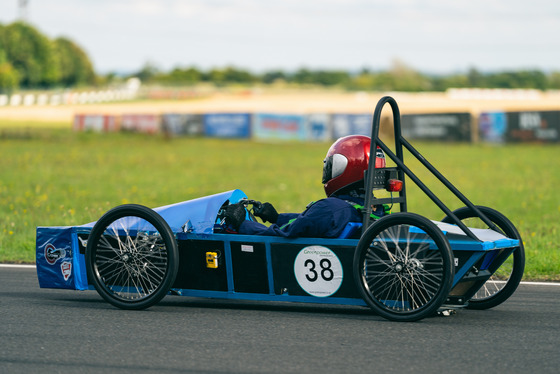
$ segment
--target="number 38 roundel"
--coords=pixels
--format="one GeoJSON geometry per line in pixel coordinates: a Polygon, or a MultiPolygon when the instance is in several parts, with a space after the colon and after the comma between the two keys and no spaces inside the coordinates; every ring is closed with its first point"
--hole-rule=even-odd
{"type": "Polygon", "coordinates": [[[304,291],[313,296],[320,297],[327,297],[333,295],[339,288],[343,279],[343,270],[340,261],[334,252],[327,248],[322,246],[310,246],[302,249],[296,257],[294,264],[294,272],[297,282],[304,291]]]}

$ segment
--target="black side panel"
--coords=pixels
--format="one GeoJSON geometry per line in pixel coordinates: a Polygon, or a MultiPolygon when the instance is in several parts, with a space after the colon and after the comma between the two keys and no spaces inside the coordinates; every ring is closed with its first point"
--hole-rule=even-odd
{"type": "Polygon", "coordinates": [[[233,269],[234,288],[235,292],[241,292],[267,294],[269,293],[266,252],[264,243],[241,243],[231,242],[231,249],[233,269]]]}
{"type": "Polygon", "coordinates": [[[227,280],[226,265],[224,253],[224,244],[220,241],[194,240],[179,240],[179,268],[177,276],[172,288],[177,288],[201,290],[223,291],[227,291],[227,280]],[[207,268],[206,263],[206,252],[217,252],[218,256],[218,268],[207,268]]]}
{"type": "MultiPolygon", "coordinates": [[[[274,276],[274,293],[278,295],[286,293],[290,295],[301,296],[309,296],[309,294],[301,287],[296,278],[294,271],[294,266],[296,258],[299,252],[309,246],[300,244],[272,244],[271,249],[272,265],[274,276]]],[[[328,249],[334,252],[340,261],[343,271],[343,279],[339,289],[331,297],[356,298],[361,298],[361,297],[355,284],[352,269],[353,263],[354,247],[332,246],[328,246],[328,249]]],[[[316,270],[321,270],[317,266],[316,270]]]]}

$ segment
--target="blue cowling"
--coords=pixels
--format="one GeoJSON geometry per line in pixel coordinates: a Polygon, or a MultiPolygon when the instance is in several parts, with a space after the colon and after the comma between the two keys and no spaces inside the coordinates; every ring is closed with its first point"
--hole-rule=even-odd
{"type": "MultiPolygon", "coordinates": [[[[173,232],[182,232],[185,225],[190,232],[202,234],[212,234],[214,226],[220,208],[227,200],[231,203],[235,203],[248,196],[242,191],[238,189],[229,191],[190,200],[156,208],[153,209],[168,223],[173,232]]],[[[133,218],[119,220],[117,226],[124,225],[120,228],[133,229],[140,229],[149,230],[152,226],[147,226],[147,222],[133,218]],[[142,225],[140,228],[139,223],[142,225]]],[[[92,228],[96,222],[92,222],[79,227],[92,228]]]]}
{"type": "Polygon", "coordinates": [[[231,203],[236,203],[243,198],[247,197],[243,191],[238,189],[230,191],[216,194],[153,209],[164,218],[174,232],[182,231],[182,227],[186,224],[190,232],[209,234],[213,233],[214,223],[215,225],[218,212],[222,205],[227,201],[231,203]]]}

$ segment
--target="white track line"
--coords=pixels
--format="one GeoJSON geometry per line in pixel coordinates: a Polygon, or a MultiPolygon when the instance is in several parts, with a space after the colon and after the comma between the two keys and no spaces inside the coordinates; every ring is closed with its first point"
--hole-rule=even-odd
{"type": "MultiPolygon", "coordinates": [[[[35,269],[36,267],[35,265],[27,264],[0,264],[0,268],[14,268],[31,269],[35,269]]],[[[528,285],[550,286],[560,286],[560,283],[552,282],[540,282],[522,281],[521,284],[528,285]]]]}
{"type": "Polygon", "coordinates": [[[0,264],[0,268],[22,268],[29,269],[33,268],[33,269],[37,267],[35,265],[27,264],[0,264]]]}
{"type": "Polygon", "coordinates": [[[560,286],[560,283],[550,282],[536,282],[526,281],[528,282],[522,281],[521,284],[527,285],[531,285],[548,286],[560,286]]]}

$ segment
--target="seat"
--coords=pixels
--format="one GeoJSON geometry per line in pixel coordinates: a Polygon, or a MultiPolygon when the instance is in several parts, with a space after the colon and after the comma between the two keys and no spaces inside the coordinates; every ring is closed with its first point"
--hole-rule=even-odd
{"type": "Polygon", "coordinates": [[[362,223],[358,222],[348,222],[341,233],[338,237],[338,239],[347,239],[352,237],[356,232],[362,228],[362,223]]]}

